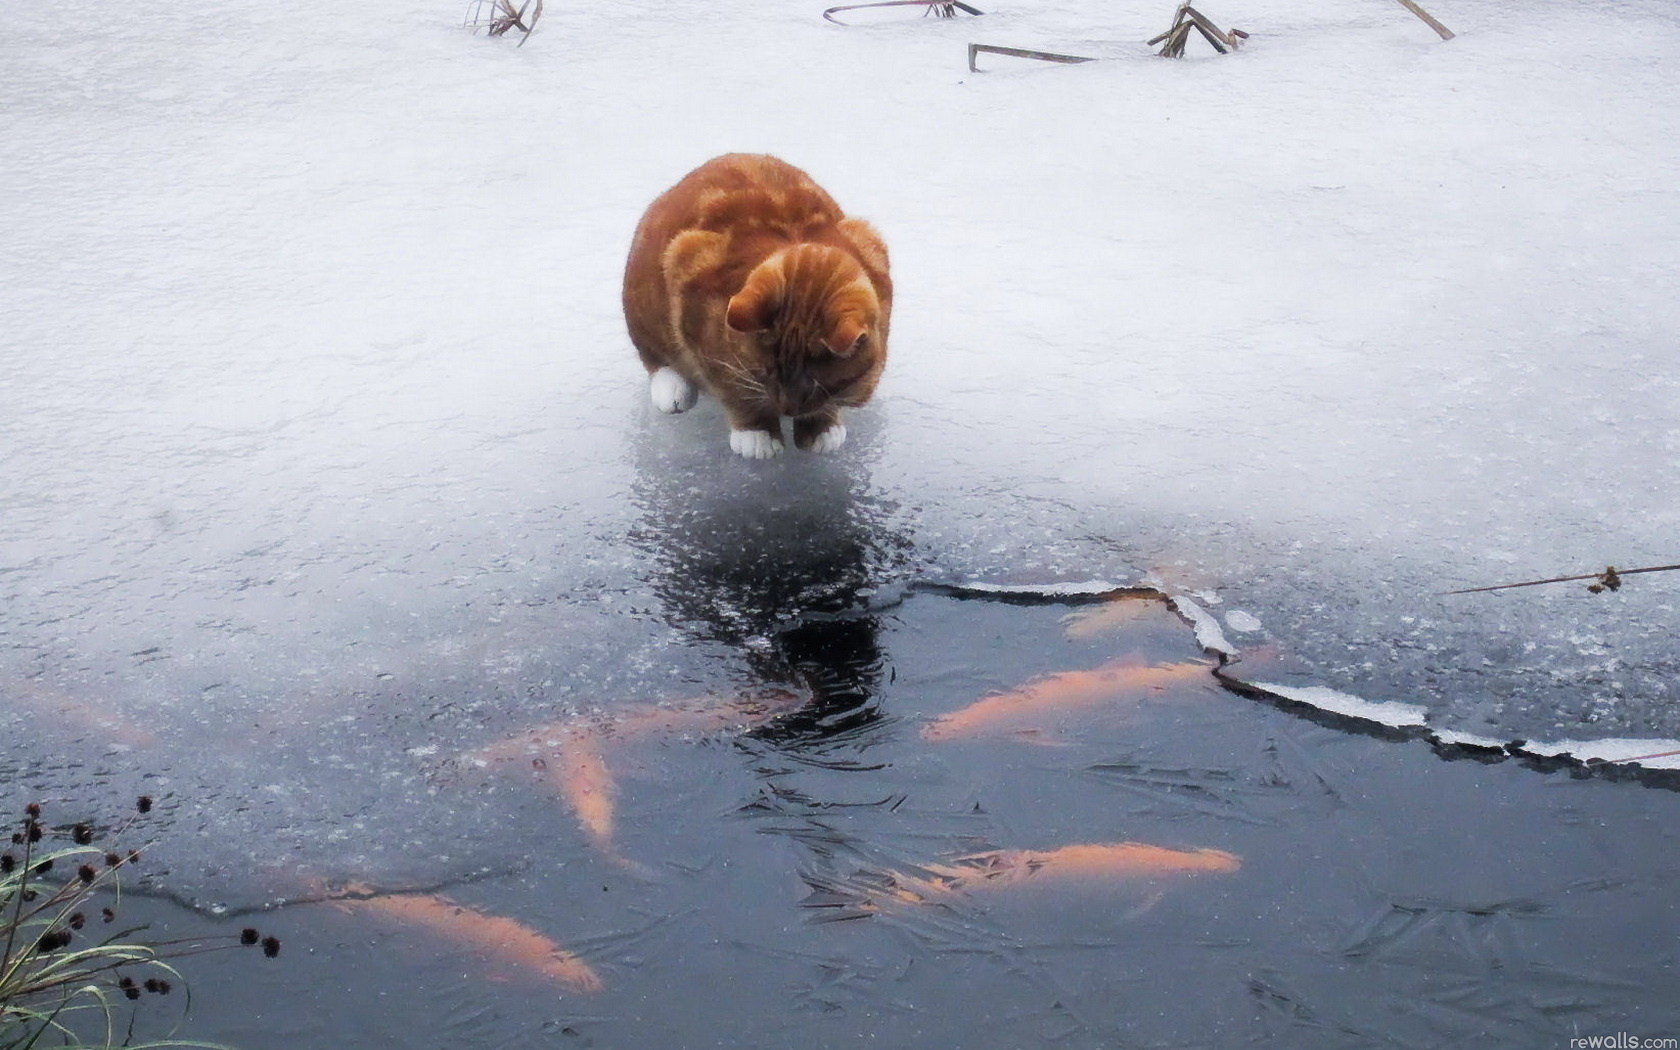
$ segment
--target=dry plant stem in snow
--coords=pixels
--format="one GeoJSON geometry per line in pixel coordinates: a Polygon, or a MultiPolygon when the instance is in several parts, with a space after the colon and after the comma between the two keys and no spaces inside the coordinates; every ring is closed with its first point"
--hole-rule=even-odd
{"type": "Polygon", "coordinates": [[[543,0],[527,0],[515,7],[513,0],[474,0],[464,21],[466,27],[475,30],[482,28],[491,36],[502,36],[513,30],[519,30],[522,35],[519,47],[529,38],[543,12],[543,0]]]}
{"type": "Polygon", "coordinates": [[[1225,54],[1236,49],[1247,34],[1239,30],[1222,31],[1208,18],[1186,3],[1181,3],[1175,12],[1174,21],[1170,28],[1147,42],[1147,46],[1165,42],[1160,54],[1164,57],[1178,58],[1182,56],[1192,28],[1201,34],[1218,53],[1225,54]]]}
{"type": "Polygon", "coordinates": [[[1440,36],[1443,41],[1452,39],[1455,34],[1434,18],[1413,0],[1399,0],[1399,2],[1433,29],[1440,36]]]}
{"type": "Polygon", "coordinates": [[[1657,572],[1680,571],[1680,564],[1618,570],[1612,565],[1602,572],[1574,575],[1513,583],[1486,586],[1441,592],[1448,595],[1487,592],[1562,582],[1589,580],[1597,581],[1587,587],[1590,592],[1601,593],[1606,590],[1619,591],[1624,576],[1657,572]]]}
{"type": "MultiPolygon", "coordinates": [[[[279,954],[279,940],[253,929],[221,937],[159,941],[139,939],[145,928],[113,929],[122,900],[121,872],[139,863],[140,851],[119,852],[94,846],[96,832],[88,823],[50,830],[42,821],[42,806],[32,802],[0,856],[0,1050],[31,1050],[38,1046],[83,1047],[214,1047],[218,1044],[173,1039],[134,1043],[135,1012],[119,1030],[118,1015],[125,1002],[168,996],[180,986],[183,1017],[189,1000],[180,974],[168,961],[228,948],[259,946],[268,958],[279,954]]],[[[151,810],[151,798],[140,798],[136,816],[151,810]]],[[[136,818],[130,817],[115,832],[127,830],[136,818]]]]}
{"type": "Polygon", "coordinates": [[[874,8],[919,6],[924,8],[923,17],[932,16],[945,19],[954,18],[959,10],[971,15],[981,16],[984,12],[960,0],[876,0],[878,2],[844,5],[827,9],[823,13],[824,19],[839,25],[847,25],[834,16],[843,12],[874,8]]]}

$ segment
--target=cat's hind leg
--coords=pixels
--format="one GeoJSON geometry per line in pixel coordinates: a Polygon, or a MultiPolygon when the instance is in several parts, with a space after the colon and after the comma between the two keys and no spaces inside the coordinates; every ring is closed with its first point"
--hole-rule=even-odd
{"type": "Polygon", "coordinates": [[[840,421],[839,409],[830,408],[814,415],[796,418],[793,422],[793,433],[796,446],[803,450],[818,453],[832,452],[840,448],[847,439],[847,428],[840,421]]]}
{"type": "Polygon", "coordinates": [[[698,387],[671,366],[661,366],[650,375],[649,393],[652,403],[659,411],[669,414],[681,413],[693,407],[698,398],[698,387]]]}

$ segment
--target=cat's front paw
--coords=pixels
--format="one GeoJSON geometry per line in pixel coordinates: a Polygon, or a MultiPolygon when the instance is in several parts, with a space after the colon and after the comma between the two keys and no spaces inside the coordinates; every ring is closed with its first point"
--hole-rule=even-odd
{"type": "Polygon", "coordinates": [[[812,437],[805,447],[809,451],[815,453],[825,453],[837,450],[844,444],[847,438],[847,429],[844,424],[836,423],[812,437]]]}
{"type": "Polygon", "coordinates": [[[784,449],[782,441],[764,430],[730,430],[730,445],[732,450],[745,458],[754,459],[768,459],[779,455],[784,449]]]}
{"type": "Polygon", "coordinates": [[[659,411],[669,414],[681,413],[693,407],[698,397],[698,391],[695,385],[673,368],[666,366],[658,369],[651,375],[649,390],[652,403],[659,411]]]}

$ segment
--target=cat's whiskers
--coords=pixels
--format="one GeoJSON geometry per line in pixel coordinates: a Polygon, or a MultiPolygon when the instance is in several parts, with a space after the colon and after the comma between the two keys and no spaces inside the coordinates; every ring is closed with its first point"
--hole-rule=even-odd
{"type": "Polygon", "coordinates": [[[727,374],[737,381],[741,393],[747,398],[762,404],[768,404],[770,397],[764,377],[742,363],[724,358],[718,358],[717,363],[723,367],[727,374]]]}

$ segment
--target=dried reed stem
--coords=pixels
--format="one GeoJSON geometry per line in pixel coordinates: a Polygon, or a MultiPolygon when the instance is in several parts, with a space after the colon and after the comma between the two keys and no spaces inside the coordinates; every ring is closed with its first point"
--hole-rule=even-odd
{"type": "Polygon", "coordinates": [[[1440,37],[1443,41],[1451,39],[1456,35],[1422,8],[1413,0],[1399,0],[1400,3],[1431,27],[1440,37]]]}

